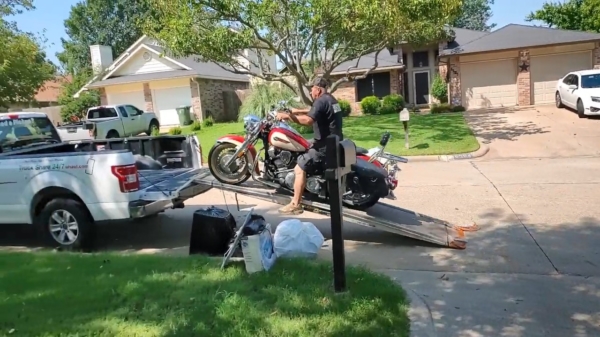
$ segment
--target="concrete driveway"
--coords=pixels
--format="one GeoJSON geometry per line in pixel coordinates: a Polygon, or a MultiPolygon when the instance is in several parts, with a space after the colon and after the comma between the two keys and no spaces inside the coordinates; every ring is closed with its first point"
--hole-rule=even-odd
{"type": "Polygon", "coordinates": [[[482,142],[490,146],[490,150],[485,159],[498,158],[555,158],[564,157],[595,156],[600,154],[600,118],[590,118],[580,119],[574,111],[567,109],[558,109],[553,106],[538,106],[523,108],[507,108],[487,109],[467,112],[466,116],[469,123],[482,142]]]}

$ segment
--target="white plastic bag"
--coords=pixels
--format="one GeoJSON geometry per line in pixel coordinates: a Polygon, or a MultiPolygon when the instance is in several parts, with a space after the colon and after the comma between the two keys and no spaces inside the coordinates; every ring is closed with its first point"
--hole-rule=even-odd
{"type": "Polygon", "coordinates": [[[270,270],[275,263],[276,259],[276,255],[273,248],[273,239],[270,224],[267,224],[265,229],[261,233],[245,237],[241,241],[243,255],[247,272],[252,273],[270,270]]]}
{"type": "Polygon", "coordinates": [[[277,227],[273,238],[275,254],[279,257],[300,257],[315,258],[324,241],[324,237],[314,224],[309,222],[302,222],[297,219],[289,219],[281,222],[277,227]]]}

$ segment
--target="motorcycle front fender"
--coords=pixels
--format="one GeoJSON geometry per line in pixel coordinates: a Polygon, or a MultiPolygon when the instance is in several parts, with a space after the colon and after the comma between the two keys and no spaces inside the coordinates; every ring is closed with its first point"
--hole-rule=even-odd
{"type": "MultiPolygon", "coordinates": [[[[242,145],[245,139],[243,136],[237,135],[227,135],[221,137],[217,139],[216,144],[225,143],[233,144],[237,146],[242,145]]],[[[251,144],[249,144],[247,149],[252,161],[248,164],[255,167],[255,172],[260,175],[260,170],[257,164],[254,166],[254,159],[255,161],[257,154],[255,147],[251,144]]]]}

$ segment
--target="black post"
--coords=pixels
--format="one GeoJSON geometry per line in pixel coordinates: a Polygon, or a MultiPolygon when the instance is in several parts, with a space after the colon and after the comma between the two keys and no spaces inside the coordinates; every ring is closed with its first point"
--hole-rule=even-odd
{"type": "Polygon", "coordinates": [[[335,135],[330,135],[326,141],[326,169],[325,176],[328,182],[329,201],[330,207],[331,223],[332,245],[334,280],[334,286],[335,292],[344,292],[346,288],[345,259],[344,243],[342,231],[343,224],[342,207],[342,200],[341,183],[342,177],[340,173],[340,139],[335,135]]]}

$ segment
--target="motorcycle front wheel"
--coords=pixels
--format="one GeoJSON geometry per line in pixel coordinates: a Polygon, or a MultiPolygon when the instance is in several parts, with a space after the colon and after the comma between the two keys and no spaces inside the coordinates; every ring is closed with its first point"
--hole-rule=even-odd
{"type": "Polygon", "coordinates": [[[208,158],[209,164],[209,169],[211,173],[219,182],[227,184],[236,185],[240,184],[248,180],[251,175],[249,164],[251,162],[249,153],[235,160],[230,167],[226,167],[225,165],[230,158],[234,155],[237,146],[235,144],[227,143],[218,143],[213,146],[209,152],[208,158]]]}

